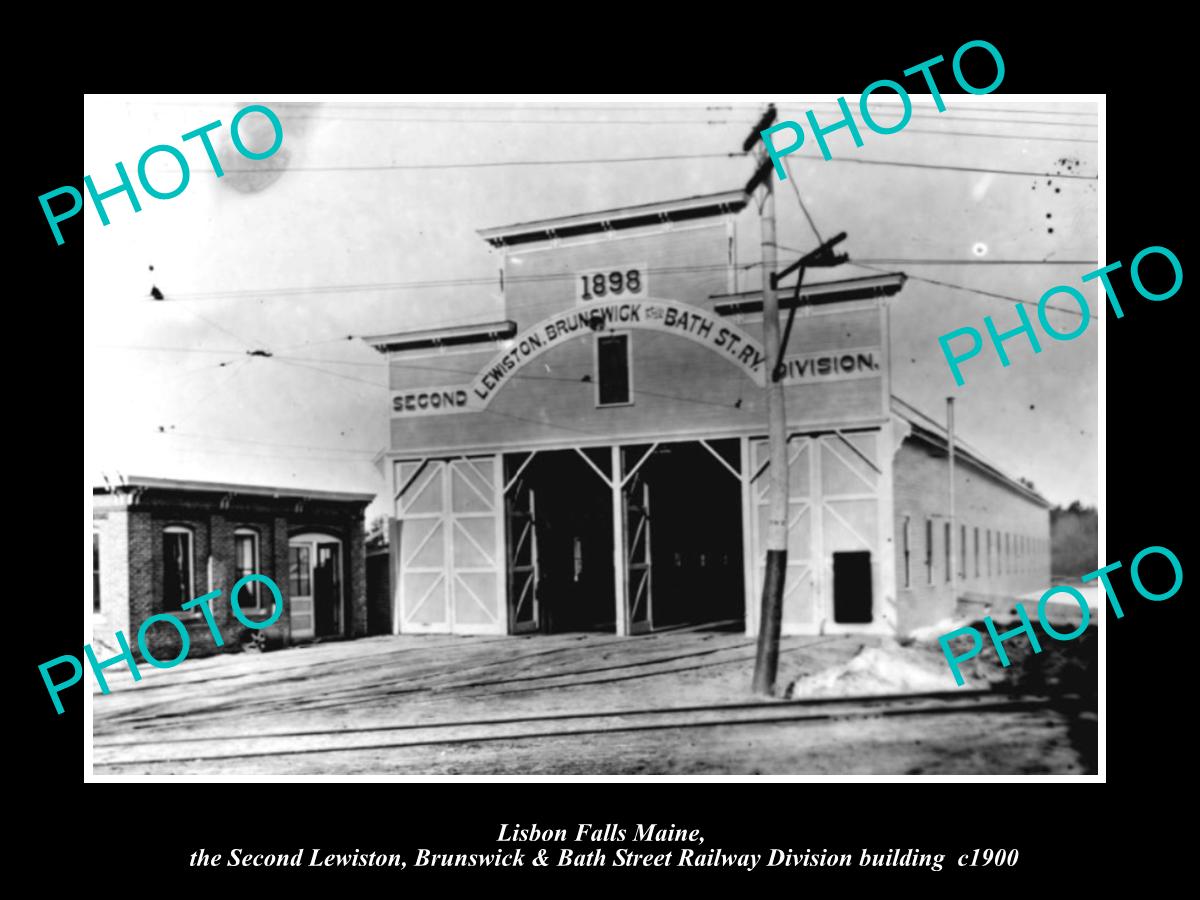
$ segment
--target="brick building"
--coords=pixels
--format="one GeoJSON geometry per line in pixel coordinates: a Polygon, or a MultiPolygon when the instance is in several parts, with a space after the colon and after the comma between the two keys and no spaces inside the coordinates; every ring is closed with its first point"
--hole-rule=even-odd
{"type": "MultiPolygon", "coordinates": [[[[216,653],[215,641],[198,606],[183,612],[181,604],[215,590],[222,594],[210,605],[228,651],[260,633],[269,645],[288,645],[322,638],[355,637],[367,634],[367,604],[363,517],[371,495],[132,477],[93,490],[94,642],[115,648],[114,632],[120,630],[136,653],[136,635],[144,619],[161,612],[174,614],[187,625],[192,655],[216,653]],[[276,623],[255,633],[234,618],[228,593],[238,578],[251,573],[264,574],[279,586],[285,609],[276,623]]],[[[267,584],[250,582],[239,593],[239,605],[248,618],[261,621],[270,615],[274,601],[267,584]]],[[[147,631],[149,650],[158,658],[171,659],[179,652],[178,631],[164,621],[147,631]]]]}
{"type": "MultiPolygon", "coordinates": [[[[589,629],[631,634],[677,625],[724,621],[756,634],[767,528],[765,358],[762,343],[762,292],[746,274],[756,263],[737,260],[737,233],[750,196],[739,190],[482,230],[480,235],[499,257],[504,312],[490,322],[378,334],[364,339],[389,360],[390,444],[382,458],[394,506],[391,539],[392,632],[504,633],[589,629]]],[[[998,599],[1049,585],[1049,514],[1044,499],[957,439],[956,504],[951,522],[947,441],[943,427],[892,395],[890,314],[905,275],[886,274],[781,287],[781,307],[798,311],[783,362],[789,444],[789,544],[783,615],[784,633],[902,633],[953,615],[957,599],[973,594],[998,599]]]]}

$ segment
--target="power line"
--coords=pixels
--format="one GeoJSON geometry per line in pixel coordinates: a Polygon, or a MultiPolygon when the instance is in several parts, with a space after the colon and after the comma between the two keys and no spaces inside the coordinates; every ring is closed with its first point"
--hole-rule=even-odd
{"type": "MultiPolygon", "coordinates": [[[[172,293],[168,299],[182,301],[216,299],[226,297],[298,296],[308,294],[369,292],[374,291],[419,289],[498,284],[495,275],[464,278],[438,279],[403,282],[384,282],[313,286],[289,288],[237,289],[233,290],[185,293],[172,293]]],[[[698,265],[650,267],[646,270],[653,274],[673,274],[708,271],[713,272],[726,270],[729,266],[724,263],[698,265]]],[[[572,280],[577,276],[573,273],[548,273],[540,275],[505,277],[506,284],[535,283],[563,280],[572,280]]],[[[756,262],[739,264],[739,268],[748,269],[761,264],[756,262]]],[[[341,339],[332,337],[330,343],[341,339]]]]}
{"type": "Polygon", "coordinates": [[[803,200],[799,190],[798,185],[790,170],[787,158],[784,157],[784,166],[796,198],[800,208],[817,238],[818,245],[824,244],[824,240],[821,235],[803,200]]]}
{"type": "Polygon", "coordinates": [[[216,329],[242,343],[248,346],[253,343],[258,343],[261,347],[265,342],[252,342],[248,341],[226,328],[197,312],[189,307],[183,307],[188,314],[193,316],[211,327],[216,329]]]}
{"type": "MultiPolygon", "coordinates": [[[[655,156],[566,160],[521,160],[469,163],[422,164],[395,164],[352,166],[277,166],[253,168],[225,169],[227,173],[283,172],[365,172],[468,169],[482,168],[595,164],[684,160],[693,159],[733,159],[743,157],[741,153],[727,152],[723,153],[666,155],[655,156]]],[[[834,157],[824,162],[906,167],[924,169],[1096,181],[1098,176],[1023,171],[977,167],[970,167],[883,160],[868,160],[856,158],[834,157]]],[[[818,157],[800,157],[814,162],[818,157]]]]}
{"type": "Polygon", "coordinates": [[[347,463],[368,463],[366,459],[356,460],[348,459],[344,457],[328,456],[294,455],[263,453],[251,453],[239,451],[192,448],[177,448],[170,452],[184,454],[225,455],[248,458],[269,459],[282,459],[298,461],[321,461],[347,463]]]}
{"type": "Polygon", "coordinates": [[[471,118],[467,119],[408,117],[384,117],[327,115],[286,115],[287,119],[318,121],[350,121],[367,122],[468,125],[494,124],[566,126],[583,125],[641,125],[656,126],[665,125],[700,126],[733,125],[746,126],[744,121],[736,119],[579,119],[488,119],[471,118]]]}
{"type": "Polygon", "coordinates": [[[113,345],[94,345],[92,349],[103,349],[137,351],[164,352],[190,352],[201,353],[243,355],[247,352],[243,349],[234,349],[186,348],[157,346],[113,345]]]}
{"type": "Polygon", "coordinates": [[[225,387],[234,380],[241,367],[247,360],[243,359],[233,363],[225,379],[220,380],[207,392],[191,404],[188,410],[178,421],[182,422],[191,419],[204,403],[221,389],[225,387]]]}
{"type": "Polygon", "coordinates": [[[541,166],[576,165],[672,161],[702,159],[729,159],[740,158],[745,154],[732,152],[719,153],[680,154],[649,156],[546,160],[517,160],[459,163],[394,164],[355,166],[274,166],[232,169],[225,168],[224,173],[291,172],[335,172],[421,170],[433,170],[541,166]]]}
{"type": "Polygon", "coordinates": [[[1093,112],[1058,110],[1028,109],[1001,107],[994,107],[989,104],[978,109],[966,107],[963,111],[997,112],[1004,113],[1035,114],[1044,114],[1074,116],[1087,116],[1096,117],[1099,113],[1093,112]]]}
{"type": "Polygon", "coordinates": [[[1051,178],[1096,181],[1099,176],[1091,175],[1063,174],[1002,169],[907,162],[888,160],[871,160],[852,157],[834,157],[827,161],[815,156],[801,156],[797,159],[813,162],[826,162],[899,167],[935,170],[994,174],[1042,178],[1051,178]]]}
{"type": "MultiPolygon", "coordinates": [[[[485,124],[512,125],[574,126],[583,125],[660,126],[704,126],[745,125],[741,120],[729,119],[689,120],[664,119],[660,120],[539,120],[517,119],[455,119],[401,118],[328,116],[293,116],[289,118],[316,121],[344,121],[390,123],[447,124],[456,126],[485,124]]],[[[905,133],[973,137],[977,138],[1096,144],[1098,139],[1061,136],[1017,134],[1004,134],[993,132],[977,132],[914,128],[904,128],[905,133]]]]}
{"type": "MultiPolygon", "coordinates": [[[[742,153],[721,153],[664,155],[656,156],[567,160],[523,160],[471,163],[424,164],[397,164],[354,166],[262,167],[258,168],[224,169],[226,173],[285,172],[368,172],[490,168],[514,166],[544,166],[685,160],[690,159],[727,159],[742,158],[742,153]]],[[[884,160],[869,160],[854,158],[835,157],[825,162],[905,167],[938,170],[1096,181],[1098,176],[998,169],[981,167],[969,167],[884,160]]],[[[817,157],[799,157],[815,161],[817,157]]]]}
{"type": "MultiPolygon", "coordinates": [[[[1006,259],[991,260],[981,259],[945,259],[923,258],[864,258],[853,260],[859,262],[897,265],[901,264],[920,265],[1076,265],[1089,265],[1096,264],[1094,260],[1006,259]]],[[[801,254],[807,251],[783,245],[777,245],[780,250],[801,254]]]]}
{"type": "Polygon", "coordinates": [[[1049,142],[1065,142],[1097,144],[1099,139],[1093,138],[1078,138],[1042,135],[1029,135],[971,132],[914,128],[905,128],[903,133],[910,134],[918,133],[931,135],[960,136],[995,139],[1023,140],[1049,142]]]}
{"type": "Polygon", "coordinates": [[[291,345],[287,347],[279,348],[279,352],[285,352],[289,350],[312,346],[316,346],[347,341],[354,341],[355,335],[345,335],[343,336],[316,341],[306,341],[295,345],[291,345]]]}
{"type": "MultiPolygon", "coordinates": [[[[973,122],[997,124],[1010,124],[1026,126],[1033,125],[1054,125],[1072,128],[1097,128],[1098,124],[1040,120],[1029,120],[998,118],[987,116],[965,116],[932,111],[926,112],[921,108],[915,107],[910,116],[914,119],[931,119],[950,122],[973,122]]],[[[827,105],[837,107],[836,101],[818,101],[818,105],[827,105]]],[[[896,104],[888,104],[887,108],[898,108],[896,104]]]]}
{"type": "Polygon", "coordinates": [[[373,457],[377,451],[373,450],[363,450],[323,446],[302,445],[254,440],[245,438],[222,437],[209,434],[171,431],[167,432],[158,432],[167,436],[250,444],[291,449],[297,449],[350,454],[367,454],[373,457]]]}
{"type": "Polygon", "coordinates": [[[906,265],[1047,265],[1051,266],[1070,265],[1095,265],[1095,260],[996,260],[974,259],[915,259],[893,258],[862,258],[853,261],[881,264],[906,265]]]}
{"type": "MultiPolygon", "coordinates": [[[[729,408],[739,408],[739,404],[722,402],[631,388],[631,393],[696,404],[729,408]]],[[[435,371],[462,375],[472,378],[479,376],[479,371],[388,361],[389,368],[410,369],[422,371],[435,371]]],[[[287,364],[336,377],[345,380],[359,382],[391,391],[390,386],[348,376],[317,367],[290,362],[289,358],[271,357],[287,364]]],[[[517,374],[513,378],[528,381],[549,381],[585,385],[591,384],[581,376],[565,376],[517,374]]]]}
{"type": "MultiPolygon", "coordinates": [[[[330,100],[293,100],[277,101],[284,110],[291,106],[310,106],[314,104],[327,104],[332,108],[350,108],[366,110],[394,110],[407,109],[425,112],[440,111],[494,111],[508,109],[520,112],[550,111],[557,112],[718,112],[753,111],[761,108],[761,103],[740,103],[719,105],[705,104],[678,104],[654,105],[653,100],[638,104],[608,105],[579,101],[577,105],[566,105],[540,102],[533,99],[526,101],[500,101],[481,104],[457,103],[452,100],[433,99],[422,102],[373,102],[330,100]]],[[[977,106],[968,106],[956,111],[1014,114],[1044,114],[1078,116],[1097,116],[1096,112],[1069,110],[1049,110],[1038,108],[1042,104],[1029,108],[997,107],[990,104],[982,104],[977,106]]],[[[243,101],[218,100],[212,101],[175,101],[147,100],[141,105],[170,106],[211,106],[223,104],[238,105],[243,101]]],[[[836,105],[836,101],[813,100],[808,102],[817,105],[836,105]]],[[[935,106],[922,104],[922,108],[933,110],[935,106]]],[[[947,95],[952,101],[962,95],[947,95]]]]}
{"type": "Polygon", "coordinates": [[[330,371],[309,365],[275,357],[270,357],[283,364],[321,373],[345,380],[369,385],[380,389],[389,390],[389,385],[330,371]]]}
{"type": "MultiPolygon", "coordinates": [[[[1040,306],[1039,302],[978,289],[916,275],[907,275],[911,279],[935,285],[968,292],[986,297],[998,299],[1035,306],[1040,306]]],[[[1082,317],[1082,313],[1077,310],[1056,306],[1047,305],[1046,308],[1082,317]]],[[[865,269],[878,272],[887,272],[887,270],[853,261],[849,264],[865,269]]]]}
{"type": "MultiPolygon", "coordinates": [[[[367,109],[412,109],[422,111],[449,110],[475,110],[494,111],[498,109],[511,109],[519,111],[545,110],[575,112],[611,111],[632,112],[654,112],[659,111],[702,112],[748,110],[757,110],[762,104],[752,103],[731,105],[683,104],[656,106],[651,102],[633,105],[610,105],[604,106],[581,101],[579,106],[571,106],[547,104],[532,100],[521,102],[499,102],[484,104],[460,104],[451,100],[433,99],[420,103],[346,101],[332,100],[299,100],[265,101],[278,103],[284,111],[290,106],[308,106],[325,102],[331,106],[367,109]]],[[[206,101],[174,101],[146,100],[143,105],[170,106],[212,106],[224,104],[235,105],[254,102],[222,100],[206,101]]]]}

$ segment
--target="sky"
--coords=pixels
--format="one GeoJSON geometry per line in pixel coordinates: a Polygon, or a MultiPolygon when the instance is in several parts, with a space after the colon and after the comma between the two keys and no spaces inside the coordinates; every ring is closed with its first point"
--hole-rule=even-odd
{"type": "MultiPolygon", "coordinates": [[[[138,158],[150,147],[166,143],[182,150],[191,168],[187,189],[171,200],[152,199],[137,185],[143,210],[135,214],[124,195],[104,201],[111,223],[103,227],[89,197],[82,212],[85,249],[85,471],[335,490],[383,492],[384,479],[372,461],[387,442],[386,360],[354,336],[497,319],[504,310],[497,280],[500,258],[475,232],[481,228],[741,188],[755,168],[740,146],[769,99],[777,102],[781,119],[835,121],[833,97],[700,97],[645,103],[641,98],[429,101],[397,96],[378,98],[86,96],[84,169],[101,191],[118,185],[117,160],[136,182],[138,158]],[[239,155],[230,142],[229,125],[238,108],[263,102],[280,116],[285,137],[278,153],[258,164],[239,155]],[[211,138],[225,175],[217,179],[200,143],[179,137],[218,119],[211,138]]],[[[851,260],[911,277],[892,303],[893,392],[938,418],[954,395],[958,432],[969,444],[1012,475],[1029,478],[1052,503],[1097,502],[1098,327],[1095,316],[1081,337],[1059,343],[1039,333],[1043,350],[1035,356],[1024,337],[1007,343],[1012,365],[1004,369],[990,348],[963,366],[965,386],[955,387],[936,337],[992,316],[1000,332],[1017,326],[1016,302],[984,293],[1032,301],[1057,284],[1074,286],[1101,312],[1097,283],[1080,284],[1080,276],[1098,267],[1098,104],[1000,93],[983,97],[945,95],[947,110],[938,114],[927,95],[913,95],[914,116],[903,131],[883,136],[863,128],[861,149],[844,128],[827,136],[834,159],[824,161],[811,135],[789,160],[790,180],[775,183],[779,244],[802,252],[841,230],[851,260]]],[[[738,218],[738,261],[758,260],[758,213],[752,203],[738,218]]],[[[180,182],[179,168],[167,153],[156,153],[146,167],[150,183],[167,192],[180,182]]],[[[249,114],[238,132],[251,151],[268,149],[273,132],[265,116],[249,114]]],[[[814,275],[814,280],[871,274],[868,268],[846,265],[814,275]]],[[[1050,313],[1053,326],[1067,332],[1080,321],[1069,313],[1050,313]]],[[[871,100],[881,124],[899,116],[871,100]]],[[[367,515],[387,512],[381,497],[367,515]]]]}

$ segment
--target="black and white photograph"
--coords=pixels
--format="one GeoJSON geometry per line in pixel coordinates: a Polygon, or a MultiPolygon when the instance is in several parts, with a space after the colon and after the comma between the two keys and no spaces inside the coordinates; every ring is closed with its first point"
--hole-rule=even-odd
{"type": "MultiPolygon", "coordinates": [[[[92,554],[86,645],[42,670],[47,706],[85,708],[89,781],[588,777],[840,779],[1035,776],[1061,781],[1102,781],[1100,630],[1112,622],[1099,540],[1104,467],[1102,327],[1115,328],[1104,241],[1104,95],[1007,93],[985,47],[966,50],[974,89],[957,88],[958,58],[929,70],[955,90],[934,94],[921,74],[863,71],[890,84],[869,94],[639,95],[84,95],[84,189],[44,198],[48,241],[84,241],[85,439],[92,554]]],[[[1178,259],[1151,236],[1110,275],[1127,307],[1169,295],[1178,259]]],[[[1140,561],[1148,591],[1166,592],[1172,563],[1161,555],[1140,561]]]]}

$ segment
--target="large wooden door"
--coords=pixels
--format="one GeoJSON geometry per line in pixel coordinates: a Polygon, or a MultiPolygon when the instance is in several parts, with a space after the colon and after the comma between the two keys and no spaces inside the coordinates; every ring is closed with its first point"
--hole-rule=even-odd
{"type": "MultiPolygon", "coordinates": [[[[882,599],[880,575],[880,502],[879,431],[814,435],[792,435],[788,441],[789,467],[788,560],[784,593],[783,630],[785,634],[809,634],[860,629],[878,620],[871,597],[882,599]],[[867,567],[870,579],[870,597],[858,596],[857,601],[868,605],[866,614],[860,609],[840,619],[835,610],[835,555],[869,553],[840,561],[841,566],[867,567]]],[[[751,441],[752,458],[756,477],[752,484],[755,597],[761,595],[769,503],[768,449],[766,440],[751,441]]],[[[752,625],[757,629],[756,606],[750,607],[752,625]]],[[[859,575],[842,574],[852,584],[858,584],[859,575]]]]}
{"type": "Polygon", "coordinates": [[[289,598],[291,633],[292,639],[310,639],[316,635],[313,601],[314,591],[312,576],[312,558],[313,548],[311,543],[292,541],[289,546],[289,598]]]}
{"type": "Polygon", "coordinates": [[[398,632],[445,632],[502,634],[508,631],[501,571],[505,564],[500,496],[502,489],[499,458],[494,455],[456,458],[397,461],[395,471],[397,488],[396,512],[399,523],[399,575],[397,588],[398,632]]]}
{"type": "MultiPolygon", "coordinates": [[[[788,442],[788,502],[787,563],[783,597],[783,629],[785,633],[820,634],[822,617],[820,608],[818,575],[820,570],[819,524],[814,525],[813,500],[813,438],[801,435],[791,435],[788,442]]],[[[754,588],[748,610],[754,631],[758,628],[759,603],[765,571],[766,544],[769,514],[769,448],[764,440],[751,443],[752,473],[756,475],[751,484],[753,509],[752,519],[754,588]]]]}

